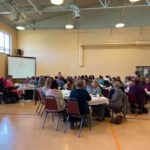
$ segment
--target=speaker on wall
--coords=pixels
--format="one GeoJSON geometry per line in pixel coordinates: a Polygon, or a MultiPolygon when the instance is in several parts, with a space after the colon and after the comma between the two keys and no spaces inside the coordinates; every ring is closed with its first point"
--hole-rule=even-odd
{"type": "Polygon", "coordinates": [[[17,49],[17,56],[21,56],[19,57],[23,56],[23,50],[19,49],[17,49]]]}

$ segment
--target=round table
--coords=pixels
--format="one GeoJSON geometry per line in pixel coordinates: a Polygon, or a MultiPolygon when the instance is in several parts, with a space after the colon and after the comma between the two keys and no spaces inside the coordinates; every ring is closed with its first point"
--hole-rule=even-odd
{"type": "MultiPolygon", "coordinates": [[[[90,99],[92,100],[87,103],[91,106],[97,105],[106,104],[108,105],[109,104],[109,100],[105,97],[101,96],[99,97],[91,96],[92,99],[90,99]]],[[[70,94],[71,91],[67,90],[61,90],[63,97],[63,98],[67,100],[68,98],[69,100],[70,94]]]]}

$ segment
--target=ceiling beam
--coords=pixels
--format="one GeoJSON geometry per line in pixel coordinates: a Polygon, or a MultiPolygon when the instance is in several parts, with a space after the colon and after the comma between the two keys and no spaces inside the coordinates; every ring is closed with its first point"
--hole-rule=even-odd
{"type": "MultiPolygon", "coordinates": [[[[150,1],[149,0],[145,0],[147,1],[147,4],[139,5],[122,5],[114,6],[108,5],[111,2],[107,1],[109,2],[108,4],[107,2],[107,7],[94,7],[84,8],[80,8],[80,11],[95,10],[99,10],[103,9],[101,10],[107,9],[105,10],[110,9],[115,9],[130,8],[139,8],[150,7],[150,5],[148,5],[148,1],[150,4],[150,1]]],[[[61,6],[59,7],[47,7],[43,9],[42,9],[38,11],[42,13],[44,12],[48,12],[46,13],[53,12],[70,12],[74,10],[70,8],[66,8],[61,6]]],[[[31,22],[31,19],[29,19],[26,15],[26,13],[33,13],[36,11],[32,8],[27,10],[23,10],[15,9],[14,8],[10,3],[9,6],[13,7],[13,11],[12,9],[10,12],[6,11],[5,12],[3,11],[1,12],[0,10],[0,14],[6,14],[4,13],[8,14],[11,13],[9,14],[16,12],[16,13],[19,12],[23,14],[25,14],[23,15],[27,17],[24,18],[28,18],[31,22]]]]}
{"type": "Polygon", "coordinates": [[[105,0],[104,2],[101,0],[99,0],[99,1],[103,8],[104,6],[104,8],[108,7],[109,3],[110,5],[110,0],[105,0]]]}
{"type": "Polygon", "coordinates": [[[103,8],[104,6],[105,8],[105,5],[102,0],[99,0],[99,1],[103,8]]]}
{"type": "Polygon", "coordinates": [[[146,0],[147,5],[149,5],[150,7],[150,1],[148,0],[146,0]]]}
{"type": "Polygon", "coordinates": [[[28,1],[30,4],[38,14],[42,15],[42,14],[37,7],[32,1],[33,0],[28,0],[28,1]]]}
{"type": "Polygon", "coordinates": [[[3,4],[4,8],[5,6],[9,12],[10,10],[10,13],[16,13],[17,15],[17,13],[21,15],[25,20],[31,24],[32,22],[33,24],[33,20],[32,20],[23,12],[16,6],[13,5],[5,0],[5,2],[3,4]]]}

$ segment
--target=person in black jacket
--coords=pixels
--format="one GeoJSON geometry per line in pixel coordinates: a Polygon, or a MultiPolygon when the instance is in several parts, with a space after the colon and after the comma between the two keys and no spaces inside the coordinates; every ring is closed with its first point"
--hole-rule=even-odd
{"type": "MultiPolygon", "coordinates": [[[[73,90],[70,95],[70,99],[76,99],[78,103],[81,116],[82,115],[88,115],[89,113],[89,108],[88,101],[89,101],[91,100],[91,96],[89,94],[84,88],[84,84],[83,80],[78,80],[77,83],[77,89],[73,90]]],[[[71,121],[71,128],[74,128],[74,121],[76,120],[72,118],[70,121],[71,121]]]]}

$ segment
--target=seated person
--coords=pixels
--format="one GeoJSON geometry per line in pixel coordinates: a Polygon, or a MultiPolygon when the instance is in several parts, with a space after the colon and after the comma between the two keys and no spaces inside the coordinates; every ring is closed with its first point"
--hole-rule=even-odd
{"type": "Polygon", "coordinates": [[[58,76],[57,81],[58,85],[60,89],[64,89],[63,88],[65,84],[63,78],[63,77],[58,76]]]}
{"type": "Polygon", "coordinates": [[[146,93],[144,89],[145,88],[142,88],[140,84],[140,80],[139,79],[135,79],[134,82],[133,86],[130,87],[129,92],[135,94],[136,100],[137,105],[138,103],[139,109],[139,113],[143,113],[144,107],[144,106],[146,103],[146,93]]]}
{"type": "MultiPolygon", "coordinates": [[[[97,105],[93,106],[93,116],[98,117],[96,120],[99,121],[103,121],[104,120],[105,110],[107,106],[106,104],[100,104],[102,105],[97,105]]],[[[97,80],[94,80],[92,83],[92,95],[96,96],[97,97],[101,96],[102,94],[101,87],[100,89],[99,84],[97,80]]]]}
{"type": "MultiPolygon", "coordinates": [[[[78,80],[77,83],[77,89],[73,90],[70,95],[70,98],[76,99],[78,103],[81,116],[82,115],[88,115],[89,113],[89,108],[88,101],[92,100],[91,99],[91,97],[88,92],[84,89],[84,85],[83,80],[78,80]]],[[[74,118],[71,118],[71,128],[74,128],[74,118]]]]}
{"type": "Polygon", "coordinates": [[[116,107],[114,106],[119,107],[121,107],[123,104],[123,100],[122,102],[123,97],[123,93],[121,89],[120,90],[121,84],[121,83],[117,81],[116,80],[113,84],[113,88],[110,92],[109,99],[109,107],[116,107]]]}
{"type": "Polygon", "coordinates": [[[103,86],[104,84],[104,80],[103,76],[100,75],[99,77],[99,81],[98,81],[100,86],[103,86]]]}
{"type": "Polygon", "coordinates": [[[74,81],[72,77],[68,77],[67,79],[67,83],[64,85],[64,89],[71,90],[73,90],[75,88],[74,81]]]}
{"type": "Polygon", "coordinates": [[[47,91],[49,90],[51,85],[52,79],[51,78],[47,78],[46,81],[45,85],[41,90],[43,95],[46,96],[47,91]]]}
{"type": "Polygon", "coordinates": [[[46,81],[44,76],[40,76],[39,80],[38,81],[38,88],[40,88],[44,87],[45,83],[45,81],[46,81]]]}
{"type": "Polygon", "coordinates": [[[146,79],[145,83],[146,81],[144,88],[145,89],[150,92],[150,78],[146,78],[146,79]]]}
{"type": "Polygon", "coordinates": [[[58,72],[58,73],[57,77],[60,78],[58,77],[62,78],[63,76],[61,72],[58,72]]]}
{"type": "Polygon", "coordinates": [[[65,107],[65,102],[63,98],[63,96],[61,92],[58,88],[58,84],[56,80],[52,80],[50,87],[50,88],[46,93],[46,97],[51,96],[55,97],[55,98],[57,102],[58,111],[63,111],[65,107]]]}
{"type": "Polygon", "coordinates": [[[34,84],[35,82],[35,77],[33,75],[32,78],[27,82],[30,84],[34,84]]]}
{"type": "Polygon", "coordinates": [[[92,93],[91,94],[95,96],[99,96],[102,95],[101,92],[101,88],[100,90],[99,84],[97,80],[94,80],[92,83],[92,93]]]}
{"type": "Polygon", "coordinates": [[[10,92],[14,93],[17,99],[19,99],[23,93],[22,91],[17,89],[14,84],[12,80],[12,75],[8,75],[8,76],[4,83],[5,88],[9,90],[10,92]]]}
{"type": "Polygon", "coordinates": [[[90,81],[87,77],[87,79],[83,80],[84,84],[84,89],[86,89],[89,94],[92,94],[92,86],[90,81]]]}

